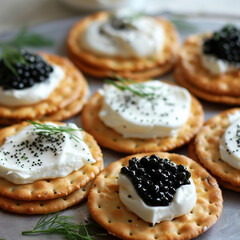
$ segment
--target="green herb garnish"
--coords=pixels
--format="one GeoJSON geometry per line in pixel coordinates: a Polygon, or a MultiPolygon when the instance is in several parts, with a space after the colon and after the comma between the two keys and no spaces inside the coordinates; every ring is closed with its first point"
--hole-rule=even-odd
{"type": "Polygon", "coordinates": [[[13,73],[13,74],[17,76],[17,72],[14,68],[15,63],[27,64],[26,60],[25,59],[21,54],[20,52],[20,48],[25,47],[40,47],[49,46],[53,44],[53,41],[38,34],[35,34],[27,32],[27,30],[25,26],[12,40],[4,42],[0,41],[0,45],[2,52],[2,59],[7,68],[9,68],[13,73]]]}
{"type": "Polygon", "coordinates": [[[70,139],[71,138],[77,142],[82,141],[82,139],[80,137],[73,133],[73,132],[80,131],[84,131],[81,129],[77,128],[77,129],[66,126],[54,126],[46,124],[42,124],[34,121],[26,120],[33,125],[34,125],[35,129],[33,130],[38,130],[37,132],[44,135],[51,135],[64,132],[70,135],[70,139]]]}
{"type": "Polygon", "coordinates": [[[108,79],[105,79],[105,83],[115,86],[117,88],[122,91],[126,91],[127,90],[140,97],[144,98],[148,98],[148,100],[152,100],[161,97],[161,95],[154,92],[151,92],[154,90],[159,89],[161,88],[155,88],[157,87],[148,86],[146,87],[145,85],[138,83],[130,79],[125,79],[118,76],[116,78],[118,81],[119,82],[108,79]],[[152,90],[152,91],[148,91],[146,90],[148,89],[152,90]]]}
{"type": "Polygon", "coordinates": [[[63,235],[66,239],[71,240],[95,240],[90,236],[103,236],[107,235],[105,231],[97,225],[93,224],[79,225],[70,221],[74,217],[64,216],[59,216],[59,213],[57,213],[52,217],[48,214],[44,216],[40,219],[36,225],[33,230],[27,231],[22,232],[22,235],[39,234],[39,233],[50,234],[56,234],[63,235]]]}

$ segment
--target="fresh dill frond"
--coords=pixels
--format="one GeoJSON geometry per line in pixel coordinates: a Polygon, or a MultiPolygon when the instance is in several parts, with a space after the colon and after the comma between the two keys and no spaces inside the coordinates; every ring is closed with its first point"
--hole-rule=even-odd
{"type": "Polygon", "coordinates": [[[34,130],[37,130],[38,133],[45,135],[51,135],[65,132],[65,133],[69,134],[71,138],[77,142],[82,141],[82,139],[72,132],[83,131],[82,129],[78,128],[77,129],[66,126],[56,126],[45,124],[43,124],[33,121],[28,120],[26,121],[35,126],[34,130]]]}
{"type": "Polygon", "coordinates": [[[38,34],[30,33],[27,31],[26,26],[19,31],[19,32],[12,40],[6,41],[4,42],[0,41],[1,53],[1,57],[3,61],[6,66],[13,74],[17,76],[17,73],[14,67],[15,64],[18,63],[27,65],[28,64],[24,57],[22,56],[20,52],[20,48],[27,47],[40,47],[49,46],[53,44],[52,40],[38,34]]]}
{"type": "Polygon", "coordinates": [[[159,88],[151,86],[145,86],[144,84],[138,83],[130,79],[127,79],[116,76],[117,81],[112,80],[108,79],[104,79],[105,83],[112,85],[122,91],[126,91],[127,90],[133,93],[133,94],[143,98],[148,98],[146,99],[151,100],[156,99],[161,97],[161,94],[159,93],[154,92],[154,90],[159,89],[161,88],[159,88]],[[150,89],[151,91],[148,90],[150,89]]]}
{"type": "Polygon", "coordinates": [[[73,217],[67,216],[59,216],[59,213],[54,214],[56,215],[51,216],[51,214],[44,215],[37,223],[33,230],[25,231],[22,232],[22,235],[26,235],[41,234],[41,233],[46,234],[58,234],[64,236],[66,239],[71,240],[95,240],[90,236],[104,236],[108,234],[101,228],[101,230],[98,225],[94,224],[78,225],[70,220],[74,218],[73,217]]]}

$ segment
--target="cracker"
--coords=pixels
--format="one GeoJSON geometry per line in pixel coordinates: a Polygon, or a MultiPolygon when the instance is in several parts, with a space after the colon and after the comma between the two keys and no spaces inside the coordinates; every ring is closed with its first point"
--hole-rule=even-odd
{"type": "Polygon", "coordinates": [[[239,105],[240,103],[240,97],[231,96],[219,95],[215,95],[199,89],[199,88],[196,87],[191,85],[184,77],[182,70],[179,65],[177,65],[174,71],[174,75],[175,79],[179,85],[186,88],[194,95],[205,100],[218,103],[221,103],[233,105],[239,105]]]}
{"type": "Polygon", "coordinates": [[[239,97],[240,93],[240,87],[239,83],[240,71],[235,71],[227,73],[221,74],[212,74],[206,69],[202,65],[200,59],[201,48],[203,36],[195,35],[195,36],[191,36],[187,38],[180,51],[179,64],[185,79],[186,79],[189,84],[202,91],[206,91],[210,94],[218,95],[231,96],[239,97]]]}
{"type": "Polygon", "coordinates": [[[205,231],[215,223],[221,214],[223,201],[221,192],[215,179],[203,168],[198,164],[187,157],[175,154],[156,152],[147,154],[156,154],[164,158],[168,158],[178,164],[184,164],[188,169],[191,172],[193,181],[196,187],[197,199],[196,204],[190,213],[186,214],[171,221],[164,221],[153,226],[139,218],[134,214],[128,211],[121,201],[120,201],[118,193],[119,187],[117,183],[117,178],[121,167],[127,165],[130,158],[134,156],[140,158],[146,155],[146,154],[138,154],[126,157],[118,161],[114,162],[104,169],[98,177],[94,181],[88,197],[88,205],[90,212],[95,220],[112,234],[122,239],[141,240],[150,240],[157,239],[161,240],[170,239],[188,239],[193,238],[205,231]]]}
{"type": "MultiPolygon", "coordinates": [[[[81,85],[81,90],[77,99],[72,102],[62,109],[61,109],[54,113],[47,115],[43,116],[38,120],[45,121],[62,121],[72,117],[80,112],[82,109],[87,100],[88,94],[89,96],[89,91],[88,86],[86,81],[83,81],[81,85]]],[[[17,119],[11,119],[4,118],[0,119],[0,125],[11,125],[19,122],[19,120],[17,119]]]]}
{"type": "MultiPolygon", "coordinates": [[[[195,149],[195,145],[194,141],[191,141],[188,146],[188,157],[192,159],[198,163],[201,164],[197,156],[195,149]]],[[[232,190],[238,192],[240,192],[240,187],[236,186],[234,186],[231,184],[222,180],[219,178],[215,176],[214,176],[221,187],[222,186],[224,188],[232,190]]]]}
{"type": "Polygon", "coordinates": [[[83,49],[79,44],[81,35],[82,35],[87,27],[94,21],[102,21],[107,18],[108,18],[110,13],[106,12],[99,12],[83,19],[76,23],[72,28],[69,33],[67,40],[67,48],[69,55],[73,62],[77,65],[77,62],[84,63],[85,67],[90,65],[92,67],[104,70],[104,68],[107,72],[111,71],[118,72],[123,72],[127,71],[136,72],[142,71],[158,67],[160,68],[169,63],[176,60],[176,56],[178,51],[178,35],[173,25],[169,22],[159,18],[155,18],[158,22],[163,28],[166,33],[166,37],[163,49],[154,56],[146,58],[132,58],[110,57],[106,57],[95,55],[83,49]]]}
{"type": "Polygon", "coordinates": [[[7,211],[23,214],[45,214],[60,211],[67,208],[77,204],[84,200],[87,196],[89,192],[92,182],[92,181],[87,184],[87,185],[83,186],[75,191],[69,195],[50,200],[45,200],[27,201],[17,200],[5,197],[0,196],[0,208],[1,208],[7,211]]]}
{"type": "MultiPolygon", "coordinates": [[[[96,161],[96,163],[84,165],[82,168],[69,174],[68,176],[54,179],[45,179],[36,181],[32,183],[19,185],[9,182],[2,178],[0,178],[0,195],[6,197],[15,199],[28,201],[33,200],[41,200],[52,199],[60,197],[69,194],[85,185],[94,178],[102,170],[103,166],[103,162],[101,150],[95,141],[92,136],[85,132],[84,141],[88,146],[93,157],[96,161]]],[[[2,145],[6,137],[10,136],[15,134],[29,123],[23,122],[24,123],[14,125],[10,127],[4,128],[0,130],[0,145],[2,145]]]]}
{"type": "Polygon", "coordinates": [[[48,61],[58,65],[63,68],[65,72],[65,76],[56,89],[51,93],[47,99],[35,104],[27,106],[17,107],[9,107],[1,105],[0,108],[0,118],[7,119],[20,122],[19,121],[27,119],[39,119],[45,115],[52,114],[65,107],[78,98],[81,91],[82,85],[85,89],[87,86],[85,83],[86,81],[79,71],[74,66],[67,58],[62,57],[55,55],[44,53],[40,54],[48,61]]]}
{"type": "Polygon", "coordinates": [[[196,136],[195,143],[196,153],[199,160],[205,168],[206,168],[215,176],[221,179],[221,180],[239,188],[240,186],[240,170],[234,168],[227,163],[222,160],[221,159],[219,151],[219,142],[221,137],[224,133],[226,129],[230,124],[228,118],[228,114],[232,114],[236,111],[240,111],[240,107],[224,111],[210,119],[205,123],[204,127],[202,127],[196,136]]]}
{"type": "Polygon", "coordinates": [[[88,75],[100,78],[109,77],[114,78],[117,76],[119,76],[124,78],[128,78],[132,79],[136,81],[141,81],[165,74],[166,73],[172,69],[175,64],[175,59],[173,59],[162,66],[160,68],[159,66],[151,68],[146,70],[138,71],[116,71],[105,69],[98,68],[94,66],[89,65],[86,63],[77,59],[77,58],[73,56],[69,53],[69,55],[72,60],[79,69],[88,75]]]}
{"type": "Polygon", "coordinates": [[[201,126],[202,127],[204,114],[201,104],[192,96],[191,110],[190,115],[188,120],[179,130],[176,136],[161,138],[151,139],[147,139],[125,138],[121,135],[112,129],[108,127],[102,122],[98,116],[98,114],[101,108],[103,98],[97,91],[85,106],[82,112],[82,120],[83,128],[92,135],[93,135],[97,142],[101,145],[119,152],[132,153],[144,152],[159,151],[168,151],[183,145],[191,140],[198,131],[201,126]]]}

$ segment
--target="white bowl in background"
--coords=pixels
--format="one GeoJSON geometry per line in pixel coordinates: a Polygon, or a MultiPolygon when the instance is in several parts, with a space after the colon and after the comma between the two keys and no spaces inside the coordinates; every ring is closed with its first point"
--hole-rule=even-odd
{"type": "Polygon", "coordinates": [[[83,12],[89,11],[108,10],[112,10],[116,9],[125,8],[132,9],[136,11],[143,11],[146,6],[147,0],[60,0],[61,2],[70,7],[76,10],[83,12]]]}

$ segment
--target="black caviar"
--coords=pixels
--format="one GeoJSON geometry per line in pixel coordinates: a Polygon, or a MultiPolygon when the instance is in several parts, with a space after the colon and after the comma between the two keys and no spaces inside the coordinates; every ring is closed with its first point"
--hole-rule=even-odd
{"type": "Polygon", "coordinates": [[[240,29],[233,25],[226,25],[219,31],[214,32],[211,38],[208,38],[204,40],[203,46],[203,50],[204,54],[207,54],[212,55],[220,59],[225,60],[232,63],[239,63],[240,61],[240,29]]]}
{"type": "Polygon", "coordinates": [[[5,64],[3,60],[0,60],[0,86],[4,88],[5,90],[12,89],[21,89],[28,88],[32,86],[36,83],[42,82],[48,79],[49,75],[53,70],[53,69],[41,56],[28,52],[24,50],[19,51],[24,58],[26,62],[27,63],[19,63],[13,64],[13,68],[17,71],[14,74],[5,64]]]}
{"type": "Polygon", "coordinates": [[[121,174],[125,175],[129,178],[138,194],[147,205],[154,206],[168,206],[171,202],[176,191],[179,187],[183,185],[190,184],[190,180],[191,174],[182,164],[178,165],[172,162],[168,159],[163,159],[156,155],[151,155],[150,157],[146,156],[140,159],[135,157],[129,160],[129,167],[122,167],[121,174]]]}

